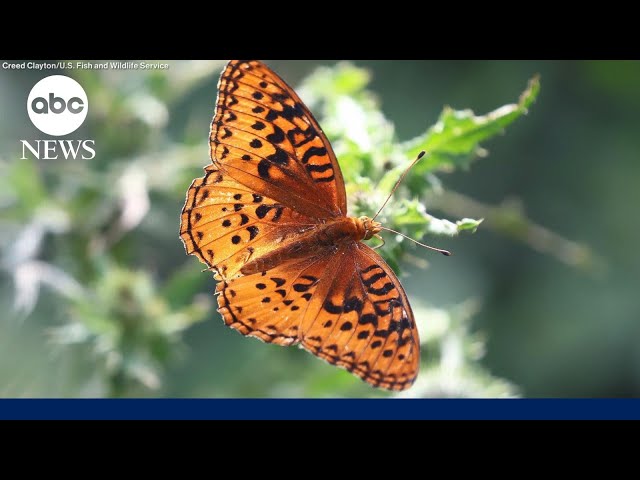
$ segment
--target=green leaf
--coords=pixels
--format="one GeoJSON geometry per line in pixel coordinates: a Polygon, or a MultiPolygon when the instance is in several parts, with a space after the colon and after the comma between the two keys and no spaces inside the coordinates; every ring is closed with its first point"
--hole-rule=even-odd
{"type": "Polygon", "coordinates": [[[450,171],[457,167],[468,165],[474,157],[486,155],[486,151],[481,148],[479,143],[503,132],[505,128],[522,115],[527,113],[528,109],[536,98],[540,87],[539,77],[535,76],[530,80],[527,88],[520,97],[518,103],[505,105],[483,116],[476,116],[472,110],[455,110],[449,107],[445,107],[437,123],[428,129],[426,133],[406,143],[404,147],[408,157],[412,158],[416,156],[424,149],[428,155],[416,166],[416,173],[424,173],[435,170],[441,170],[450,171]]]}
{"type": "Polygon", "coordinates": [[[468,218],[464,218],[456,222],[457,227],[459,232],[466,232],[475,233],[478,227],[483,221],[484,219],[477,220],[468,218]]]}
{"type": "Polygon", "coordinates": [[[428,233],[436,235],[454,236],[461,232],[475,233],[483,219],[477,220],[469,218],[464,218],[455,222],[445,219],[441,219],[427,213],[424,205],[417,200],[412,200],[402,199],[391,210],[392,213],[389,220],[394,228],[411,237],[418,240],[428,233]]]}
{"type": "Polygon", "coordinates": [[[393,212],[393,222],[395,226],[416,225],[421,225],[426,226],[429,221],[428,216],[423,205],[415,200],[406,200],[404,199],[399,202],[397,209],[393,212]]]}

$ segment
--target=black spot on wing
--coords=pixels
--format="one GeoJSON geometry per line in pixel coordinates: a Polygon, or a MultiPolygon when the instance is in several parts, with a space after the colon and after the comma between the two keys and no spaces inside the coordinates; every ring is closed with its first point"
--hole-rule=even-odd
{"type": "Polygon", "coordinates": [[[381,270],[383,270],[380,266],[376,264],[372,264],[360,272],[363,273],[367,273],[377,268],[381,270]]]}
{"type": "Polygon", "coordinates": [[[378,280],[387,276],[385,272],[383,271],[373,275],[367,279],[362,279],[363,283],[366,287],[370,287],[372,285],[378,280]]]}
{"type": "Polygon", "coordinates": [[[341,306],[333,304],[331,300],[327,299],[324,303],[323,306],[324,310],[332,314],[339,314],[343,312],[343,308],[341,306]]]}
{"type": "Polygon", "coordinates": [[[274,124],[271,126],[274,128],[274,132],[266,136],[266,139],[270,142],[274,144],[279,144],[283,142],[284,142],[285,138],[286,138],[284,132],[281,128],[274,124]]]}
{"type": "Polygon", "coordinates": [[[318,165],[312,164],[307,164],[305,168],[309,172],[323,172],[325,171],[333,168],[331,164],[327,162],[327,164],[318,165]]]}
{"type": "Polygon", "coordinates": [[[276,93],[271,94],[272,99],[277,102],[282,103],[290,97],[287,94],[283,93],[276,92],[276,93]]]}
{"type": "Polygon", "coordinates": [[[250,236],[250,240],[252,240],[257,236],[259,232],[259,228],[257,226],[253,225],[245,229],[249,232],[250,236]]]}
{"type": "Polygon", "coordinates": [[[358,323],[361,325],[366,325],[370,324],[375,328],[377,328],[378,324],[378,316],[374,314],[370,313],[368,313],[360,316],[358,323]]]}
{"type": "Polygon", "coordinates": [[[270,210],[273,207],[266,205],[263,204],[256,208],[255,212],[257,216],[259,219],[263,219],[270,210]]]}
{"type": "Polygon", "coordinates": [[[270,166],[271,168],[271,163],[267,160],[263,159],[259,161],[258,168],[258,173],[261,178],[266,179],[270,178],[269,171],[270,166]]]}
{"type": "Polygon", "coordinates": [[[323,156],[327,155],[327,151],[326,148],[322,147],[317,147],[313,146],[308,149],[304,154],[301,159],[302,164],[307,164],[307,163],[311,157],[316,156],[323,156]]]}
{"type": "Polygon", "coordinates": [[[362,310],[363,306],[363,302],[358,298],[354,296],[355,297],[351,297],[345,301],[343,305],[344,311],[346,313],[353,311],[359,312],[362,310]]]}
{"type": "Polygon", "coordinates": [[[272,221],[277,222],[280,218],[282,214],[283,210],[283,207],[279,206],[277,207],[276,208],[276,212],[273,217],[272,220],[272,221]]]}
{"type": "Polygon", "coordinates": [[[302,275],[299,280],[305,280],[310,283],[297,282],[293,285],[293,289],[297,292],[306,292],[318,282],[318,278],[310,275],[302,275]]]}
{"type": "Polygon", "coordinates": [[[334,180],[336,176],[332,175],[328,177],[314,177],[314,181],[317,182],[330,182],[334,180]]]}
{"type": "Polygon", "coordinates": [[[382,338],[387,338],[389,335],[390,334],[389,330],[377,330],[374,332],[374,336],[382,338]]]}
{"type": "Polygon", "coordinates": [[[308,290],[313,285],[307,284],[305,284],[297,283],[293,285],[293,289],[297,292],[304,292],[308,290]]]}
{"type": "Polygon", "coordinates": [[[271,220],[277,222],[280,218],[284,209],[284,207],[280,205],[270,205],[262,204],[255,209],[256,216],[260,219],[262,219],[273,209],[275,209],[275,213],[271,220]]]}
{"type": "Polygon", "coordinates": [[[367,288],[367,292],[374,295],[379,296],[387,294],[389,292],[395,288],[393,284],[394,283],[388,282],[379,288],[375,288],[371,287],[367,288]]]}
{"type": "Polygon", "coordinates": [[[287,153],[283,150],[277,147],[274,153],[267,156],[266,159],[278,165],[287,165],[289,161],[289,157],[287,153]]]}

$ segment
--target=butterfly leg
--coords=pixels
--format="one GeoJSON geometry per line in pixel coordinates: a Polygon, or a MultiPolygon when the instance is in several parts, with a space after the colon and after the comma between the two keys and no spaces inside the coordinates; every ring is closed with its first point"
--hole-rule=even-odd
{"type": "Polygon", "coordinates": [[[383,237],[378,234],[375,234],[374,237],[377,238],[382,241],[382,244],[373,247],[374,251],[375,250],[384,246],[386,242],[385,241],[383,237]]]}

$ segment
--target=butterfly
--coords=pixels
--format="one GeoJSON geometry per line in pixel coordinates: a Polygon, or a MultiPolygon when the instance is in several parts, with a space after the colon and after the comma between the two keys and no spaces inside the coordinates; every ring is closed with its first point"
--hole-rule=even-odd
{"type": "Polygon", "coordinates": [[[226,66],[219,80],[216,107],[209,136],[211,164],[205,167],[205,177],[195,179],[189,188],[181,215],[180,235],[187,253],[195,255],[215,273],[218,309],[227,325],[245,335],[283,346],[298,345],[330,363],[348,370],[373,386],[396,391],[407,389],[414,383],[419,369],[420,353],[418,331],[407,296],[396,275],[379,254],[361,241],[371,238],[381,230],[381,224],[367,217],[349,217],[344,183],[339,164],[328,140],[312,114],[289,85],[262,62],[233,60],[226,66]]]}

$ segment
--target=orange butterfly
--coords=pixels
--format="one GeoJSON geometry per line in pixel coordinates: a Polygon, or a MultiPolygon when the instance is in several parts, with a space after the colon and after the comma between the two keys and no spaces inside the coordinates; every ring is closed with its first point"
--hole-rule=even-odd
{"type": "Polygon", "coordinates": [[[188,254],[194,254],[215,272],[219,310],[226,324],[243,334],[281,345],[297,344],[330,363],[344,368],[376,387],[400,391],[411,386],[417,376],[420,354],[418,332],[406,294],[394,272],[374,250],[363,243],[381,230],[381,224],[367,217],[348,217],[344,181],[334,153],[319,124],[291,87],[263,63],[256,61],[231,61],[220,76],[216,110],[210,132],[211,164],[204,168],[207,175],[192,182],[182,211],[180,235],[188,254]]]}

